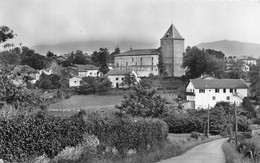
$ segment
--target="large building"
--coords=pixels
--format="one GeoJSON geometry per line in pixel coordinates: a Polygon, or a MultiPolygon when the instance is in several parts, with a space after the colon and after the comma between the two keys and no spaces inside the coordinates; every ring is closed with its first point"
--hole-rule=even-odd
{"type": "Polygon", "coordinates": [[[240,105],[242,102],[244,97],[247,97],[248,93],[248,87],[244,80],[242,79],[222,79],[207,78],[203,79],[190,79],[190,81],[186,88],[186,100],[195,102],[195,107],[196,109],[200,108],[204,108],[205,109],[209,107],[214,107],[216,103],[221,101],[230,102],[231,104],[236,103],[236,105],[240,105]]]}
{"type": "Polygon", "coordinates": [[[181,66],[183,61],[184,45],[184,39],[172,24],[163,37],[161,38],[160,47],[155,49],[131,49],[125,52],[119,54],[115,56],[114,63],[114,68],[117,70],[135,70],[139,76],[149,76],[149,74],[157,75],[170,76],[174,76],[179,77],[185,74],[184,70],[181,66]],[[160,59],[164,68],[159,69],[158,64],[160,59]]]}

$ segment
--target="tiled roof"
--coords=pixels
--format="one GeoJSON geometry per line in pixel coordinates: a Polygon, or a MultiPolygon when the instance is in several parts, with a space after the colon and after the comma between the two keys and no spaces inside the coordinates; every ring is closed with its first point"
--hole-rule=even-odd
{"type": "Polygon", "coordinates": [[[184,39],[180,34],[173,24],[172,24],[168,30],[165,34],[162,39],[169,38],[175,39],[179,39],[184,40],[184,39]]]}
{"type": "Polygon", "coordinates": [[[193,84],[194,88],[199,89],[206,89],[223,88],[248,88],[248,87],[243,79],[214,79],[210,80],[200,79],[192,79],[189,81],[193,84]]]}
{"type": "Polygon", "coordinates": [[[122,53],[115,55],[115,57],[122,56],[129,56],[144,55],[158,55],[159,51],[158,47],[157,49],[132,49],[122,53]]]}
{"type": "Polygon", "coordinates": [[[75,64],[76,67],[78,67],[78,71],[82,71],[93,70],[98,70],[100,69],[96,66],[88,64],[86,65],[75,64]]]}
{"type": "Polygon", "coordinates": [[[110,75],[124,75],[129,74],[134,70],[111,70],[107,73],[108,77],[110,75]]]}

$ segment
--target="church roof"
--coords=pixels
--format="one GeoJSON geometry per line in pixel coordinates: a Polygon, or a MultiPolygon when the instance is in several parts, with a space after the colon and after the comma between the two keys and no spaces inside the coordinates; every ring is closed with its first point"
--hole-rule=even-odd
{"type": "Polygon", "coordinates": [[[168,30],[165,34],[162,39],[169,38],[175,39],[179,39],[184,40],[184,39],[180,34],[173,24],[172,24],[168,30]]]}
{"type": "Polygon", "coordinates": [[[145,55],[158,55],[159,51],[158,47],[157,49],[132,49],[122,53],[115,55],[115,57],[122,56],[130,56],[145,55]]]}
{"type": "Polygon", "coordinates": [[[248,88],[248,87],[243,79],[214,79],[210,80],[200,79],[192,79],[189,81],[193,84],[194,88],[199,89],[208,89],[225,88],[248,88]]]}

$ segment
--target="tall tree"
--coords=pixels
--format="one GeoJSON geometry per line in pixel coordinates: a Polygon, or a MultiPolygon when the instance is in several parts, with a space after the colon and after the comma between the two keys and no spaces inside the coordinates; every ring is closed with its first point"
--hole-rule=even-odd
{"type": "Polygon", "coordinates": [[[206,49],[206,53],[210,55],[214,56],[219,59],[224,59],[225,58],[225,54],[221,51],[217,51],[212,49],[206,49]]]}
{"type": "Polygon", "coordinates": [[[117,48],[116,46],[114,51],[115,52],[113,52],[109,55],[108,62],[109,63],[114,63],[114,59],[115,55],[120,54],[120,49],[118,45],[117,44],[117,48]]]}
{"type": "Polygon", "coordinates": [[[48,51],[46,56],[49,58],[53,58],[55,55],[53,52],[49,51],[48,51]]]}
{"type": "Polygon", "coordinates": [[[205,50],[202,50],[198,48],[196,46],[194,47],[187,47],[186,52],[183,59],[183,63],[182,67],[187,69],[186,74],[189,78],[196,78],[200,76],[205,73],[216,77],[221,78],[224,76],[225,70],[225,65],[223,59],[219,59],[213,55],[208,54],[205,50]]]}
{"type": "Polygon", "coordinates": [[[108,63],[108,59],[109,53],[107,48],[100,48],[98,52],[96,51],[95,50],[91,56],[91,60],[95,63],[95,65],[99,67],[99,71],[103,74],[106,74],[109,70],[107,63],[108,63]]]}
{"type": "MultiPolygon", "coordinates": [[[[12,31],[9,27],[5,26],[0,26],[0,44],[4,43],[5,42],[10,39],[14,38],[14,36],[17,35],[13,33],[13,29],[12,31]]],[[[4,44],[3,46],[4,48],[9,47],[14,45],[12,44],[6,43],[8,44],[4,44]]]]}

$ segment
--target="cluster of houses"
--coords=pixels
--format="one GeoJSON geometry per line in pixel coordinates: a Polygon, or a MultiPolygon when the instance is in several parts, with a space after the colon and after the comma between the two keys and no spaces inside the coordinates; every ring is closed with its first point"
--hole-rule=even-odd
{"type": "MultiPolygon", "coordinates": [[[[114,65],[110,67],[110,71],[106,75],[112,83],[112,87],[117,88],[124,87],[122,84],[126,75],[133,75],[137,80],[141,77],[147,77],[151,74],[156,75],[180,77],[184,75],[185,71],[182,67],[184,48],[184,39],[172,24],[165,34],[160,40],[160,47],[151,49],[131,49],[125,52],[115,55],[114,60],[114,65]],[[163,71],[159,70],[158,65],[160,58],[164,67],[163,71]]],[[[192,103],[192,108],[205,108],[212,107],[219,101],[226,101],[237,104],[241,103],[244,97],[246,97],[248,93],[248,87],[245,81],[241,79],[218,79],[208,76],[190,80],[186,88],[186,100],[192,103]]],[[[48,75],[55,73],[62,73],[67,75],[63,76],[60,82],[65,86],[74,87],[79,87],[83,77],[93,76],[92,77],[100,76],[99,68],[93,65],[75,65],[59,70],[57,64],[52,64],[50,68],[37,71],[25,65],[23,66],[19,65],[14,68],[13,73],[21,72],[25,69],[30,75],[32,79],[31,82],[34,83],[39,79],[41,74],[44,73],[48,75]]],[[[239,59],[244,62],[243,70],[247,72],[251,65],[256,65],[257,60],[251,57],[241,56],[243,57],[231,57],[224,58],[230,61],[239,59]]]]}

